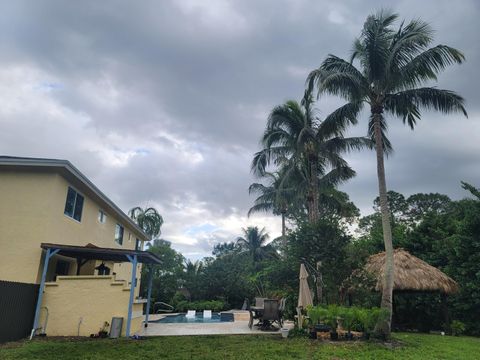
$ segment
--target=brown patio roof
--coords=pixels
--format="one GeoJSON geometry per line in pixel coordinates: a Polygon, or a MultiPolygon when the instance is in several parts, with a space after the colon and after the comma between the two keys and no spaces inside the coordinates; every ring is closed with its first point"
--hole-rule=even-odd
{"type": "Polygon", "coordinates": [[[137,260],[139,263],[154,264],[160,264],[161,262],[160,258],[150,252],[133,250],[122,249],[104,248],[89,244],[85,246],[80,246],[46,243],[42,243],[41,248],[46,250],[49,249],[58,249],[59,251],[57,254],[68,257],[85,259],[90,260],[101,260],[119,262],[128,262],[127,254],[129,256],[137,255],[137,260]]]}

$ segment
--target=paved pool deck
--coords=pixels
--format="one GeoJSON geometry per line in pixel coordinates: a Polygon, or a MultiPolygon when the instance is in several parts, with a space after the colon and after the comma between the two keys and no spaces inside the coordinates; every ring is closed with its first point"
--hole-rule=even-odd
{"type": "MultiPolygon", "coordinates": [[[[250,334],[277,334],[281,336],[281,331],[261,331],[255,325],[251,330],[248,326],[248,320],[241,320],[242,317],[238,317],[241,319],[230,322],[202,323],[153,323],[149,322],[148,327],[136,333],[142,336],[180,336],[203,335],[217,335],[250,334]]],[[[285,321],[283,328],[293,328],[293,322],[285,321]]],[[[158,320],[166,315],[152,315],[149,320],[158,320]]]]}

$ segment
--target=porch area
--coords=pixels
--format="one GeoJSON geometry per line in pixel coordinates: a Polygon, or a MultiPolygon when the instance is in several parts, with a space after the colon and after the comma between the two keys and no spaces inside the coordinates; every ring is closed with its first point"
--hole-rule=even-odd
{"type": "Polygon", "coordinates": [[[141,264],[145,264],[149,269],[149,274],[152,275],[152,266],[160,263],[160,259],[148,252],[143,251],[105,248],[96,247],[90,244],[86,246],[77,246],[41,243],[41,247],[44,251],[42,272],[31,337],[35,335],[44,333],[55,336],[89,336],[93,334],[97,334],[106,322],[110,324],[112,317],[123,317],[122,336],[128,336],[141,330],[141,325],[144,320],[143,307],[146,303],[146,317],[148,322],[151,288],[151,276],[149,276],[148,295],[146,299],[139,298],[141,264]],[[77,265],[75,275],[70,274],[74,271],[69,271],[67,275],[59,275],[49,267],[52,258],[57,268],[60,260],[74,259],[77,265]],[[117,264],[122,266],[122,273],[110,272],[117,264]],[[90,273],[85,274],[88,268],[90,273]]]}

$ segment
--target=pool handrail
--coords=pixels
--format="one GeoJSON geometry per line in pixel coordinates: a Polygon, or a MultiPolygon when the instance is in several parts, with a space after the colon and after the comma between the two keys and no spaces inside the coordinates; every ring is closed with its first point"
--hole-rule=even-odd
{"type": "Polygon", "coordinates": [[[166,307],[168,308],[166,309],[160,309],[154,310],[154,313],[161,313],[161,312],[165,313],[169,313],[173,312],[174,308],[173,306],[168,304],[164,302],[157,302],[155,303],[154,304],[154,309],[159,305],[166,307]]]}

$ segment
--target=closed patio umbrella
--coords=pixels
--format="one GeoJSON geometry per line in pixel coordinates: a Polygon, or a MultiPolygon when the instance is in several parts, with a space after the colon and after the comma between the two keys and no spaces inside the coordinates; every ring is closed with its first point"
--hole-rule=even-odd
{"type": "Polygon", "coordinates": [[[309,305],[313,305],[312,297],[310,289],[308,284],[307,277],[308,279],[308,274],[305,267],[303,263],[302,263],[300,267],[300,273],[299,277],[300,281],[299,284],[299,288],[298,307],[304,308],[309,305]]]}

